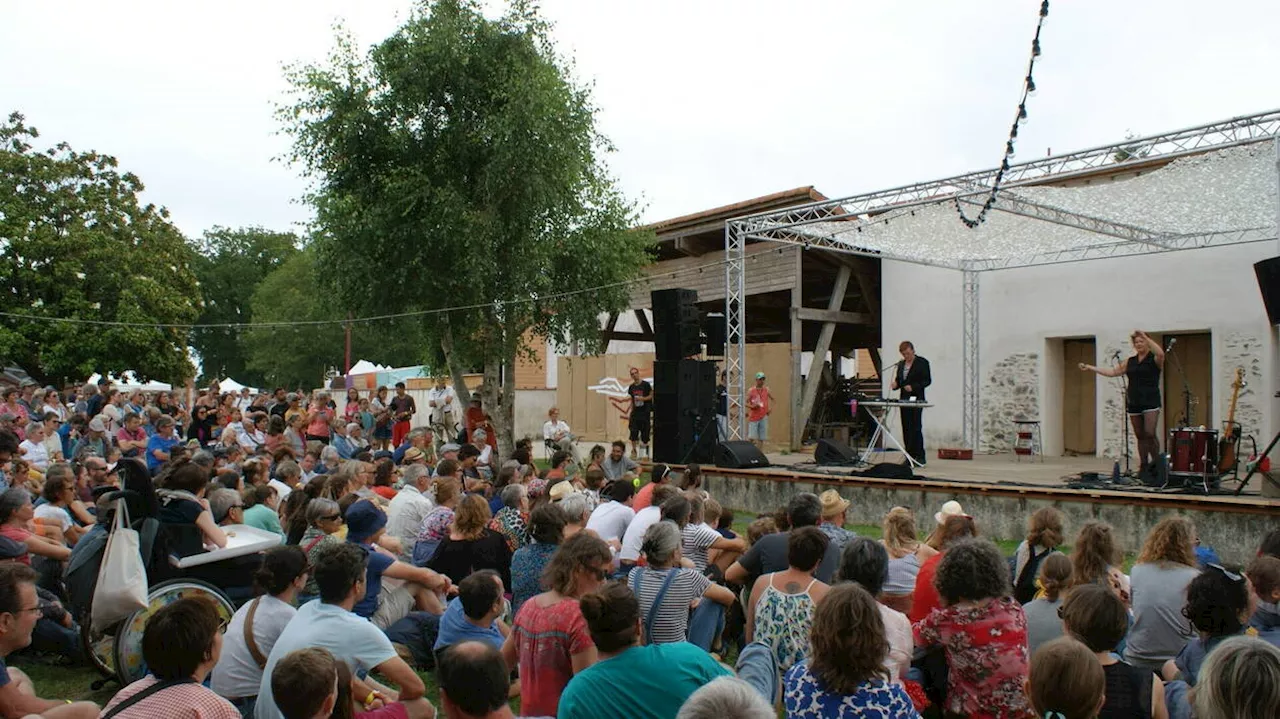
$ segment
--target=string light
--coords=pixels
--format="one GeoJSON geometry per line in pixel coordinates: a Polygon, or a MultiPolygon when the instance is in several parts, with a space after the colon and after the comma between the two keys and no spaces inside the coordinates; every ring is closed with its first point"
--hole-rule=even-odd
{"type": "Polygon", "coordinates": [[[954,206],[962,222],[971,229],[975,229],[985,221],[1000,192],[1005,174],[1011,168],[1010,159],[1015,153],[1014,143],[1018,136],[1019,126],[1028,122],[1027,99],[1037,90],[1033,75],[1035,64],[1041,53],[1040,35],[1049,11],[1049,0],[1042,0],[1036,28],[1031,47],[1031,52],[1021,98],[1017,107],[1017,113],[1009,133],[1000,167],[996,174],[989,194],[976,218],[971,218],[966,215],[958,197],[953,199],[954,206]]]}

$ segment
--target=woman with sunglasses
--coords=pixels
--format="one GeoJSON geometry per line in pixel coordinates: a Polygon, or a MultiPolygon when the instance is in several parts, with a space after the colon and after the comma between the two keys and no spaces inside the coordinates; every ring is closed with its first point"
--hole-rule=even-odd
{"type": "Polygon", "coordinates": [[[229,625],[223,641],[222,653],[211,673],[211,688],[235,706],[246,719],[253,716],[255,703],[267,658],[278,637],[296,613],[295,602],[299,592],[307,582],[310,568],[306,553],[296,546],[279,546],[268,549],[254,578],[257,597],[237,610],[229,625]]]}
{"type": "MultiPolygon", "coordinates": [[[[306,513],[308,527],[298,544],[306,554],[309,563],[314,564],[322,548],[332,545],[339,545],[346,542],[339,532],[343,525],[343,515],[338,502],[323,496],[312,500],[307,504],[306,513]]],[[[300,593],[299,605],[319,595],[319,589],[314,577],[309,577],[300,593]]]]}
{"type": "Polygon", "coordinates": [[[595,663],[598,653],[577,600],[586,594],[596,592],[608,575],[612,560],[610,549],[603,540],[585,531],[566,540],[554,554],[543,575],[548,590],[526,601],[515,618],[511,633],[503,646],[502,653],[508,667],[519,667],[522,714],[529,716],[556,716],[561,693],[572,677],[595,663]]]}

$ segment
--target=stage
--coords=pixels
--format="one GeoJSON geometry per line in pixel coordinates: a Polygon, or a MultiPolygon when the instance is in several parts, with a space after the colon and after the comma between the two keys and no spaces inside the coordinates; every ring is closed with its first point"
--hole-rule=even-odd
{"type": "MultiPolygon", "coordinates": [[[[800,490],[818,493],[834,487],[852,502],[847,514],[849,523],[878,525],[888,508],[905,505],[916,513],[919,529],[927,531],[938,508],[949,499],[960,501],[966,512],[974,516],[983,534],[1000,539],[1018,539],[1024,534],[1026,518],[1041,506],[1056,506],[1067,515],[1069,538],[1088,520],[1098,519],[1114,525],[1127,552],[1137,550],[1150,527],[1172,512],[1186,515],[1196,522],[1203,543],[1215,548],[1228,561],[1247,563],[1265,533],[1280,526],[1280,499],[1259,496],[1260,476],[1254,476],[1244,495],[1179,493],[1140,487],[1070,488],[1066,479],[1091,471],[1109,479],[1113,462],[1097,457],[1050,457],[1016,461],[1012,455],[978,455],[972,460],[941,460],[933,458],[910,480],[861,476],[861,468],[816,466],[808,453],[768,454],[773,466],[757,469],[725,469],[703,465],[707,488],[723,505],[754,512],[772,512],[800,490]]],[[[885,461],[899,460],[901,455],[885,454],[885,461]]],[[[1225,487],[1234,491],[1234,482],[1224,482],[1225,487]]]]}

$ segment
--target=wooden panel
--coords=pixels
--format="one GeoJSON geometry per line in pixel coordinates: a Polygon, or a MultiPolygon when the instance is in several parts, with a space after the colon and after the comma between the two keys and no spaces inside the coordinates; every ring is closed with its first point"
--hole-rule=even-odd
{"type": "Polygon", "coordinates": [[[1092,339],[1064,340],[1063,347],[1063,396],[1062,405],[1063,447],[1066,454],[1091,455],[1096,453],[1096,383],[1094,374],[1081,372],[1077,367],[1079,363],[1096,364],[1096,341],[1092,339]]]}
{"type": "MultiPolygon", "coordinates": [[[[723,299],[725,279],[724,264],[712,264],[723,260],[725,254],[722,249],[699,257],[684,257],[660,261],[644,269],[653,279],[647,284],[638,284],[632,293],[631,306],[635,308],[650,308],[650,290],[685,288],[697,290],[699,302],[723,299]],[[669,273],[679,270],[691,270],[672,277],[669,273]],[[705,268],[699,272],[692,268],[705,268]]],[[[794,246],[780,246],[773,243],[757,243],[747,245],[746,283],[748,295],[791,289],[797,283],[795,254],[801,251],[794,246]]]]}
{"type": "Polygon", "coordinates": [[[546,389],[547,341],[543,338],[534,336],[530,333],[526,332],[524,339],[528,346],[533,348],[535,356],[531,359],[523,353],[518,354],[516,358],[514,376],[516,389],[546,389]]]}
{"type": "Polygon", "coordinates": [[[1186,334],[1168,334],[1157,339],[1167,348],[1170,338],[1178,339],[1174,347],[1176,358],[1167,355],[1163,374],[1165,435],[1161,443],[1163,447],[1169,429],[1178,427],[1184,414],[1184,375],[1196,402],[1192,405],[1188,425],[1214,427],[1212,383],[1212,345],[1210,333],[1190,333],[1186,334]],[[1179,372],[1178,363],[1184,372],[1179,372]]]}

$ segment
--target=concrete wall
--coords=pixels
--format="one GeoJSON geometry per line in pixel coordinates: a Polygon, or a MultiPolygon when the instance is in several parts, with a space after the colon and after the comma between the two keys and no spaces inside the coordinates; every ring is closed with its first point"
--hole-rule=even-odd
{"type": "Polygon", "coordinates": [[[543,423],[547,421],[547,411],[556,403],[556,389],[516,389],[515,394],[515,409],[514,413],[515,433],[516,438],[530,436],[535,439],[535,449],[541,446],[542,429],[543,423]]]}
{"type": "Polygon", "coordinates": [[[1057,500],[1011,493],[964,491],[939,483],[857,483],[800,478],[779,480],[718,474],[716,469],[707,467],[705,487],[722,505],[751,512],[770,512],[786,504],[795,493],[807,491],[818,494],[834,487],[851,503],[847,516],[850,523],[880,525],[884,514],[892,507],[905,506],[915,513],[919,531],[931,530],[934,514],[946,500],[959,500],[967,514],[974,516],[982,535],[994,539],[1017,540],[1024,537],[1026,519],[1042,506],[1055,506],[1066,514],[1068,543],[1085,522],[1097,519],[1112,524],[1124,550],[1137,553],[1147,532],[1161,519],[1176,512],[1188,517],[1196,524],[1202,543],[1215,549],[1228,562],[1246,564],[1254,555],[1262,537],[1280,523],[1280,502],[1260,513],[1209,511],[1186,498],[1134,496],[1103,504],[1086,495],[1064,493],[1057,500]]]}
{"type": "MultiPolygon", "coordinates": [[[[1009,420],[1014,414],[1041,415],[1046,453],[1059,454],[1062,448],[1061,396],[1063,367],[1061,356],[1061,338],[1096,337],[1099,364],[1108,362],[1113,350],[1129,355],[1128,334],[1136,328],[1153,333],[1212,332],[1214,421],[1225,418],[1235,367],[1244,366],[1248,385],[1241,393],[1236,417],[1263,446],[1278,428],[1274,392],[1277,342],[1266,317],[1251,264],[1276,254],[1276,244],[1269,242],[983,273],[980,278],[980,311],[981,451],[1008,450],[1009,420]]],[[[908,338],[931,363],[934,378],[928,394],[935,406],[925,412],[925,435],[930,448],[953,444],[960,438],[962,410],[962,317],[961,272],[883,261],[882,314],[886,361],[896,355],[897,342],[908,338]]],[[[1100,454],[1111,457],[1119,455],[1123,406],[1113,380],[1097,380],[1097,446],[1100,454]]]]}

